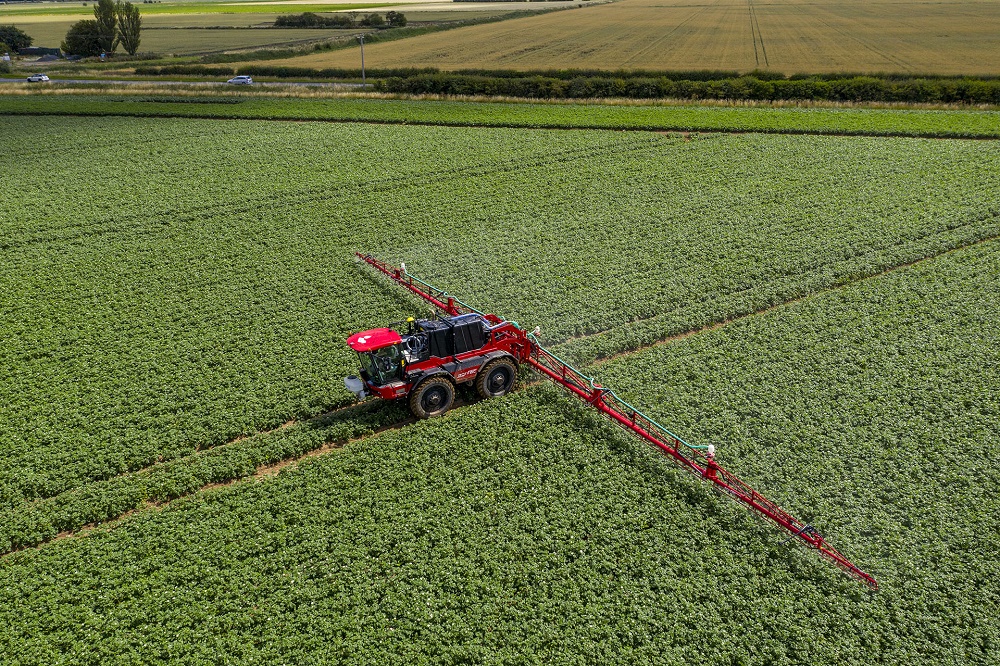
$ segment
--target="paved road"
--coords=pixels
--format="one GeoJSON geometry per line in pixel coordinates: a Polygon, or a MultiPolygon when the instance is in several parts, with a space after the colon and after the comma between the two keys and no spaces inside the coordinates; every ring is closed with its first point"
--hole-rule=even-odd
{"type": "MultiPolygon", "coordinates": [[[[148,80],[121,80],[101,79],[97,80],[89,79],[59,79],[53,78],[49,83],[76,84],[100,84],[133,85],[153,84],[166,85],[224,86],[236,89],[244,87],[235,85],[229,86],[223,81],[203,81],[191,82],[154,79],[148,80]]],[[[263,83],[257,82],[248,87],[252,88],[267,85],[285,85],[310,87],[355,88],[361,88],[364,84],[354,83],[312,82],[290,82],[280,81],[263,83]]],[[[26,78],[0,78],[0,83],[26,83],[26,78]]],[[[45,83],[36,83],[41,87],[45,83]]]]}

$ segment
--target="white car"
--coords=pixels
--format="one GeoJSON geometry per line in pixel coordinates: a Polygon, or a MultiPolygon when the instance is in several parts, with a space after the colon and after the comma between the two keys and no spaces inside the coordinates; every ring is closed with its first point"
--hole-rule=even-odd
{"type": "Polygon", "coordinates": [[[247,75],[239,75],[232,78],[227,81],[228,84],[244,85],[248,85],[253,84],[253,80],[251,76],[247,75]]]}
{"type": "Polygon", "coordinates": [[[33,74],[26,78],[28,82],[49,82],[50,78],[44,74],[33,74]]]}

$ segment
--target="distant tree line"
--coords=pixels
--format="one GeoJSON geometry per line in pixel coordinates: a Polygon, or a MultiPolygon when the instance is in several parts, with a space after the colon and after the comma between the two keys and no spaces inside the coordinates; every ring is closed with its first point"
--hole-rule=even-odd
{"type": "Polygon", "coordinates": [[[356,12],[340,13],[335,13],[331,16],[324,16],[311,12],[299,14],[279,16],[274,23],[274,27],[287,28],[318,28],[387,27],[406,27],[407,19],[401,12],[389,11],[384,16],[374,13],[359,17],[356,12]]]}
{"type": "Polygon", "coordinates": [[[139,48],[141,28],[141,17],[138,7],[127,1],[117,0],[99,0],[94,7],[94,19],[76,22],[70,28],[61,46],[62,50],[67,54],[83,56],[95,56],[103,54],[113,55],[119,45],[130,55],[135,55],[139,48]]]}

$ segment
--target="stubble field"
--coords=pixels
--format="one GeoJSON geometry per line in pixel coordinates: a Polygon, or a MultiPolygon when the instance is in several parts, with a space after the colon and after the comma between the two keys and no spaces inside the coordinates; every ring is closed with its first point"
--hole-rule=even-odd
{"type": "MultiPolygon", "coordinates": [[[[615,2],[418,37],[391,43],[370,45],[365,54],[370,67],[436,67],[446,70],[475,68],[529,70],[561,69],[732,70],[745,72],[757,69],[789,74],[839,72],[894,72],[923,74],[1000,75],[1000,4],[988,1],[902,2],[880,1],[809,2],[790,0],[743,2],[716,0],[694,3],[677,0],[622,0],[615,2]]],[[[307,67],[357,67],[360,54],[354,49],[268,62],[307,67]]]]}

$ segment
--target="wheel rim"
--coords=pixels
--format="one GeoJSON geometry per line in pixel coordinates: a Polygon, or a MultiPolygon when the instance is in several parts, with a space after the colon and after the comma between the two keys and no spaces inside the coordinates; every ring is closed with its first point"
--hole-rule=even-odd
{"type": "Polygon", "coordinates": [[[502,366],[493,370],[487,378],[487,388],[491,394],[505,392],[509,385],[512,375],[509,368],[502,366]]]}
{"type": "Polygon", "coordinates": [[[421,399],[421,405],[424,410],[428,412],[434,412],[447,402],[447,393],[443,387],[435,386],[425,391],[421,399]]]}

